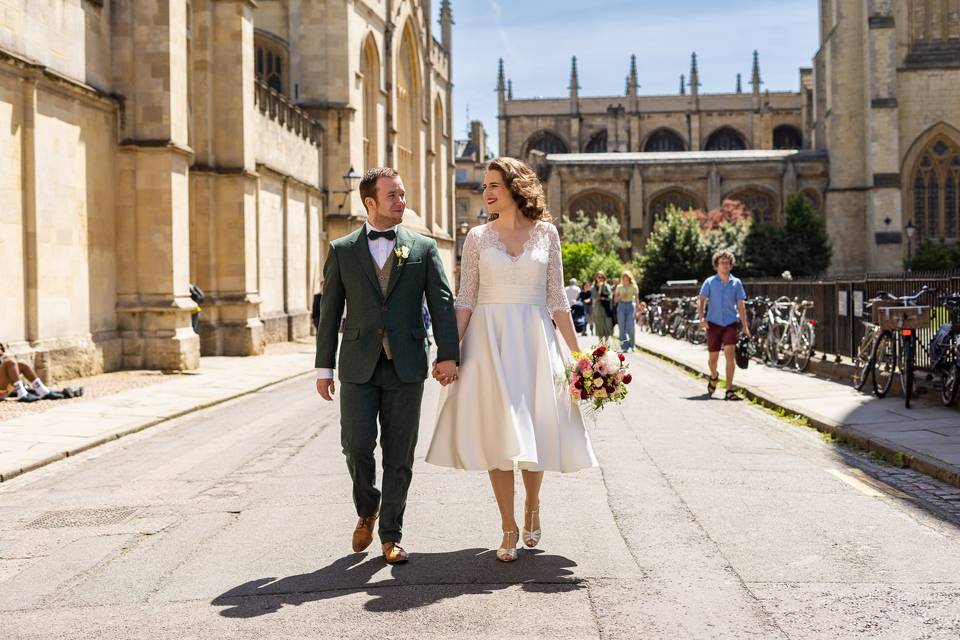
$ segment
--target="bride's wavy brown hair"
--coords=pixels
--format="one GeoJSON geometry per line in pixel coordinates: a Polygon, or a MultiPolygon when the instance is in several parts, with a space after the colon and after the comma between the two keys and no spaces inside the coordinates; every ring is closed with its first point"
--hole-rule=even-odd
{"type": "MultiPolygon", "coordinates": [[[[503,176],[505,185],[510,192],[521,213],[529,219],[549,222],[553,219],[546,208],[546,200],[543,187],[535,172],[524,163],[511,157],[503,156],[490,161],[487,166],[487,170],[496,170],[503,176]]],[[[500,214],[490,213],[490,221],[496,220],[500,214]]]]}

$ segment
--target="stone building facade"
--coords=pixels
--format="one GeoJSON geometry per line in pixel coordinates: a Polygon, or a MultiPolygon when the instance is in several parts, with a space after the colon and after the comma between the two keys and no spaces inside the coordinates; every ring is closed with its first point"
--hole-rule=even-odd
{"type": "Polygon", "coordinates": [[[471,228],[487,220],[486,206],[482,194],[483,179],[486,163],[492,157],[487,144],[487,134],[482,122],[475,120],[470,122],[468,138],[455,141],[455,221],[457,244],[456,256],[458,261],[458,266],[466,236],[471,228]]]}
{"type": "Polygon", "coordinates": [[[414,206],[409,223],[439,239],[452,265],[453,144],[449,134],[451,17],[449,3],[440,6],[442,41],[432,37],[430,2],[411,0],[118,0],[2,0],[0,6],[0,246],[7,284],[0,293],[0,340],[52,379],[122,368],[192,369],[202,355],[260,354],[266,343],[310,335],[309,304],[318,285],[327,242],[362,223],[362,206],[345,175],[373,164],[393,164],[406,172],[414,206]],[[205,290],[199,336],[191,328],[190,282],[205,290]]]}
{"type": "Polygon", "coordinates": [[[749,92],[744,92],[739,74],[731,93],[701,94],[695,53],[687,76],[681,76],[679,92],[671,96],[639,96],[639,76],[635,57],[631,59],[623,96],[581,97],[575,57],[572,61],[568,97],[551,99],[515,99],[501,62],[498,80],[500,154],[522,158],[536,166],[547,183],[548,202],[555,214],[602,211],[617,216],[635,249],[642,247],[655,221],[670,203],[683,208],[713,209],[726,198],[743,201],[758,220],[779,222],[787,193],[798,190],[823,212],[835,246],[833,272],[898,269],[908,250],[904,229],[912,224],[918,238],[954,241],[960,236],[960,7],[958,3],[923,0],[820,0],[820,46],[811,69],[800,68],[798,91],[763,91],[758,55],[754,52],[749,92]]]}

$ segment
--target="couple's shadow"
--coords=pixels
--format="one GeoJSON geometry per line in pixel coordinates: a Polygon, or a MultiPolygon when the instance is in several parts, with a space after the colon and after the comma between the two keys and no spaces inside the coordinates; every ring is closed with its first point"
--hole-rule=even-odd
{"type": "Polygon", "coordinates": [[[370,583],[370,579],[387,565],[379,554],[354,553],[314,572],[279,578],[260,578],[235,587],[215,598],[210,604],[227,608],[219,612],[221,616],[236,618],[251,618],[276,612],[285,606],[302,604],[365,592],[373,597],[364,604],[366,611],[385,612],[411,609],[464,595],[480,595],[517,585],[530,592],[563,592],[582,588],[581,580],[574,577],[571,569],[576,563],[564,557],[545,553],[539,550],[523,550],[518,561],[511,563],[498,563],[492,550],[475,548],[443,553],[412,553],[409,564],[390,566],[391,579],[370,583]]]}

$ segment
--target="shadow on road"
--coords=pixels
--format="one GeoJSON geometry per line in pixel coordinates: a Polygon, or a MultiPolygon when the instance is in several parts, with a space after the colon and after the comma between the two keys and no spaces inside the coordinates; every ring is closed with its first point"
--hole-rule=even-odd
{"type": "Polygon", "coordinates": [[[272,577],[256,579],[233,588],[215,598],[210,604],[227,608],[219,612],[221,616],[235,618],[251,618],[277,612],[286,605],[297,605],[365,592],[373,597],[364,604],[366,611],[385,612],[413,609],[463,595],[482,595],[517,585],[530,592],[565,592],[582,588],[582,580],[574,577],[571,569],[577,563],[565,557],[547,554],[539,550],[523,550],[517,562],[507,564],[496,561],[493,550],[474,548],[444,553],[412,553],[409,564],[390,566],[391,579],[369,582],[386,564],[380,556],[357,553],[346,556],[317,571],[277,579],[272,577]]]}

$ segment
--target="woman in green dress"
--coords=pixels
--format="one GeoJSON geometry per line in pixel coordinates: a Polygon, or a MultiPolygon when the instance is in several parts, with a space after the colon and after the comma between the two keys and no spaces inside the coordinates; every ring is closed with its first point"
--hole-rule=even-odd
{"type": "Polygon", "coordinates": [[[606,277],[603,271],[598,271],[595,275],[591,292],[592,303],[591,318],[596,336],[602,340],[609,339],[613,333],[613,309],[612,292],[610,287],[606,282],[606,277]]]}

